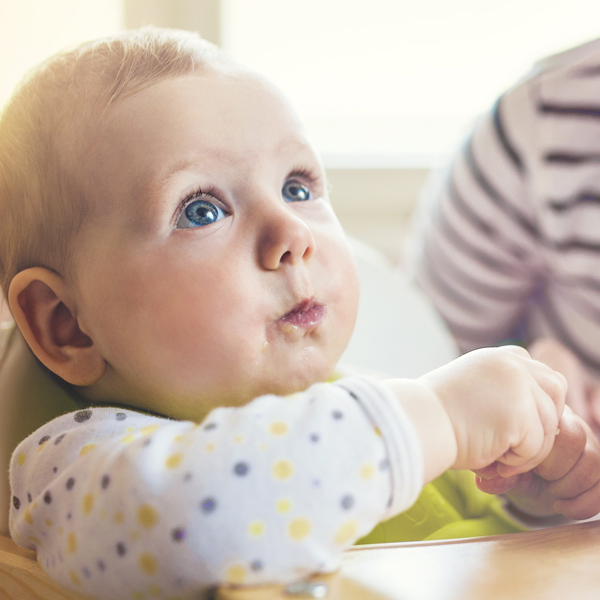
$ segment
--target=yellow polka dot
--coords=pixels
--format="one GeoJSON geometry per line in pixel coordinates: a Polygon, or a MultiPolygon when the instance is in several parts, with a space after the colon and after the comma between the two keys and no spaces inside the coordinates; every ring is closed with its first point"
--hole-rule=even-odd
{"type": "Polygon", "coordinates": [[[63,534],[64,530],[62,526],[59,526],[57,529],[58,534],[61,535],[63,534]]]}
{"type": "Polygon", "coordinates": [[[96,447],[96,444],[91,443],[83,446],[79,454],[80,457],[86,455],[96,447]]]}
{"type": "Polygon", "coordinates": [[[139,556],[138,563],[140,570],[145,574],[150,575],[154,575],[158,570],[158,562],[156,558],[153,554],[149,553],[144,553],[139,556]]]}
{"type": "Polygon", "coordinates": [[[132,600],[144,600],[145,598],[145,594],[142,592],[138,591],[134,591],[131,595],[132,600]]]}
{"type": "Polygon", "coordinates": [[[230,584],[240,584],[244,582],[247,576],[247,571],[246,567],[240,564],[234,564],[229,566],[226,570],[225,575],[225,581],[230,584]]]}
{"type": "Polygon", "coordinates": [[[125,444],[129,444],[134,441],[136,437],[135,434],[132,433],[127,435],[121,439],[121,443],[125,444]]]}
{"type": "Polygon", "coordinates": [[[48,442],[47,441],[43,443],[38,447],[38,452],[41,452],[46,446],[48,442]]]}
{"type": "Polygon", "coordinates": [[[341,526],[338,530],[335,536],[335,543],[339,545],[346,544],[353,540],[356,535],[358,529],[358,525],[356,521],[348,521],[341,526]]]}
{"type": "Polygon", "coordinates": [[[78,545],[77,540],[76,534],[72,532],[68,535],[67,539],[67,543],[68,551],[73,554],[76,553],[78,545]]]}
{"type": "Polygon", "coordinates": [[[183,459],[183,454],[181,453],[176,453],[171,455],[166,459],[165,464],[167,468],[172,469],[176,468],[180,464],[183,459]]]}
{"type": "Polygon", "coordinates": [[[360,477],[366,480],[371,479],[373,476],[375,472],[375,466],[370,463],[366,463],[361,466],[360,471],[360,477]]]}
{"type": "Polygon", "coordinates": [[[157,597],[162,595],[163,591],[161,587],[157,585],[153,584],[148,587],[148,592],[150,596],[152,596],[157,597]]]}
{"type": "Polygon", "coordinates": [[[174,442],[181,442],[185,439],[185,435],[181,434],[178,435],[174,437],[174,442]]]}
{"type": "Polygon", "coordinates": [[[86,494],[83,499],[82,504],[82,510],[84,515],[86,515],[90,514],[93,508],[94,504],[94,498],[92,494],[86,494]]]}
{"type": "Polygon", "coordinates": [[[243,435],[238,435],[234,437],[234,443],[240,445],[238,444],[242,444],[245,440],[245,439],[243,435]]]}
{"type": "Polygon", "coordinates": [[[32,517],[30,508],[29,507],[25,509],[24,516],[23,515],[24,520],[27,524],[32,525],[33,523],[33,517],[32,517]]]}
{"type": "Polygon", "coordinates": [[[288,498],[280,498],[276,503],[276,508],[277,512],[281,514],[285,514],[291,511],[293,504],[292,506],[292,501],[288,498]]]}
{"type": "Polygon", "coordinates": [[[135,430],[135,428],[130,426],[131,427],[129,427],[124,431],[129,432],[134,432],[135,430]]]}
{"type": "Polygon", "coordinates": [[[42,546],[42,542],[37,538],[32,536],[29,536],[28,539],[38,546],[42,546]]]}
{"type": "Polygon", "coordinates": [[[282,422],[273,422],[270,426],[270,433],[275,436],[281,436],[285,435],[288,431],[288,427],[286,423],[282,422]]]}
{"type": "Polygon", "coordinates": [[[124,515],[123,513],[119,511],[120,512],[115,513],[113,519],[114,522],[118,524],[119,524],[123,523],[124,519],[124,515]]]}
{"type": "Polygon", "coordinates": [[[98,517],[101,519],[106,519],[108,516],[108,514],[106,510],[105,509],[101,509],[98,513],[98,517]]]}
{"type": "Polygon", "coordinates": [[[266,527],[264,522],[260,520],[254,520],[250,522],[248,528],[248,532],[250,536],[256,538],[261,537],[265,533],[266,527]]]}
{"type": "Polygon", "coordinates": [[[378,427],[374,427],[374,433],[379,437],[383,436],[379,428],[378,427]]]}
{"type": "Polygon", "coordinates": [[[155,526],[159,520],[159,514],[153,506],[149,504],[143,504],[138,507],[137,513],[137,519],[139,524],[143,527],[147,528],[151,528],[155,526]]]}
{"type": "Polygon", "coordinates": [[[268,445],[264,443],[263,443],[258,446],[258,449],[263,452],[267,450],[268,449],[268,445]]]}
{"type": "Polygon", "coordinates": [[[21,466],[23,465],[26,459],[26,455],[23,453],[22,453],[18,456],[17,461],[18,465],[21,466]]]}
{"type": "Polygon", "coordinates": [[[36,510],[38,507],[37,501],[34,501],[32,505],[32,510],[36,510]]]}
{"type": "Polygon", "coordinates": [[[53,526],[53,523],[51,519],[47,518],[45,521],[46,526],[50,528],[51,527],[53,526]]]}
{"type": "Polygon", "coordinates": [[[71,570],[69,573],[69,576],[72,583],[79,586],[80,584],[81,586],[81,582],[78,576],[75,572],[76,571],[71,570]]]}
{"type": "Polygon", "coordinates": [[[142,434],[147,435],[152,433],[157,430],[160,426],[159,424],[154,424],[156,425],[152,425],[146,426],[141,428],[140,431],[142,434]]]}
{"type": "Polygon", "coordinates": [[[272,470],[273,476],[277,479],[282,480],[286,480],[290,478],[293,474],[294,470],[293,464],[288,460],[283,459],[273,464],[272,470]]]}
{"type": "Polygon", "coordinates": [[[215,450],[215,444],[211,443],[207,444],[206,444],[205,448],[206,452],[211,453],[215,450]]]}
{"type": "Polygon", "coordinates": [[[289,537],[295,540],[302,540],[306,538],[310,533],[312,528],[310,522],[306,518],[301,517],[293,519],[289,524],[287,530],[289,537]]]}

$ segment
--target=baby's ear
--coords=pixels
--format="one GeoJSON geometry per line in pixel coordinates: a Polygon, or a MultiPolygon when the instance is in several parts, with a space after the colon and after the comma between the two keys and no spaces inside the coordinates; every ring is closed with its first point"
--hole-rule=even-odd
{"type": "Polygon", "coordinates": [[[36,267],[19,272],[13,279],[9,288],[8,300],[15,320],[24,338],[38,359],[48,368],[67,382],[80,386],[92,385],[102,377],[106,369],[106,363],[96,350],[92,339],[81,330],[77,318],[77,307],[67,285],[61,276],[46,268],[36,267]]]}

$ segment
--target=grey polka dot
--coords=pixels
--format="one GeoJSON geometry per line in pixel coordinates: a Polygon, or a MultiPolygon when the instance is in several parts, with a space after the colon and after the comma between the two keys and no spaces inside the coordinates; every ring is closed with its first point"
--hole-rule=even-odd
{"type": "Polygon", "coordinates": [[[352,495],[348,494],[344,496],[341,498],[340,503],[343,509],[347,510],[351,509],[354,504],[354,499],[352,495]]]}
{"type": "Polygon", "coordinates": [[[58,469],[55,465],[53,468],[53,473],[57,473],[58,469]]]}
{"type": "Polygon", "coordinates": [[[67,490],[72,490],[75,484],[75,479],[72,477],[71,477],[67,480],[65,485],[67,490]]]}
{"type": "Polygon", "coordinates": [[[13,496],[13,505],[16,510],[19,510],[20,508],[21,503],[19,498],[15,496],[13,496]]]}
{"type": "Polygon", "coordinates": [[[250,468],[248,464],[244,462],[239,462],[234,465],[234,469],[233,470],[236,475],[241,476],[245,476],[249,472],[250,468]]]}
{"type": "Polygon", "coordinates": [[[90,419],[92,415],[92,411],[88,409],[84,410],[82,410],[75,413],[74,416],[74,420],[79,423],[85,422],[86,421],[90,419]]]}
{"type": "Polygon", "coordinates": [[[250,566],[251,570],[257,572],[255,571],[260,571],[264,568],[263,563],[261,560],[258,559],[251,561],[250,566]]]}
{"type": "Polygon", "coordinates": [[[143,442],[142,446],[147,447],[151,444],[152,441],[152,438],[146,438],[143,442]]]}
{"type": "Polygon", "coordinates": [[[358,396],[353,392],[352,391],[348,391],[348,393],[353,399],[358,400],[359,400],[358,396]]]}
{"type": "Polygon", "coordinates": [[[32,501],[32,497],[30,493],[28,491],[27,496],[28,502],[31,503],[32,501]]]}
{"type": "Polygon", "coordinates": [[[320,437],[319,434],[315,433],[312,433],[310,436],[310,441],[315,443],[320,441],[320,437]]]}
{"type": "Polygon", "coordinates": [[[339,420],[343,418],[343,414],[342,412],[338,410],[334,410],[333,412],[332,410],[332,417],[337,420],[339,420]]]}
{"type": "Polygon", "coordinates": [[[106,566],[103,560],[99,559],[96,564],[99,571],[103,572],[106,570],[106,566]]]}
{"type": "Polygon", "coordinates": [[[58,445],[64,438],[67,434],[66,433],[62,433],[64,434],[60,434],[56,439],[55,438],[54,445],[58,445]]]}
{"type": "Polygon", "coordinates": [[[43,497],[43,499],[46,504],[51,504],[52,502],[52,495],[49,489],[48,491],[46,491],[43,497]]]}
{"type": "Polygon", "coordinates": [[[187,537],[187,533],[185,529],[180,527],[173,529],[171,533],[173,541],[177,542],[181,542],[182,541],[187,537]]]}
{"type": "Polygon", "coordinates": [[[104,474],[101,479],[101,488],[104,490],[108,488],[110,484],[111,480],[110,476],[108,474],[104,474]]]}
{"type": "Polygon", "coordinates": [[[379,463],[379,470],[384,471],[388,469],[389,467],[389,463],[388,459],[382,459],[379,463]]]}
{"type": "Polygon", "coordinates": [[[92,574],[88,567],[83,567],[82,571],[83,575],[87,578],[89,578],[93,575],[92,574]]]}
{"type": "Polygon", "coordinates": [[[66,520],[71,520],[72,518],[72,514],[73,513],[69,512],[66,517],[68,519],[66,520]]]}
{"type": "Polygon", "coordinates": [[[122,421],[126,419],[127,418],[127,414],[122,412],[118,412],[120,413],[116,413],[115,417],[117,421],[122,421]]]}
{"type": "Polygon", "coordinates": [[[39,441],[38,443],[40,446],[49,440],[50,440],[50,436],[43,436],[39,441]]]}
{"type": "Polygon", "coordinates": [[[118,555],[118,556],[122,557],[126,555],[127,551],[126,546],[123,542],[118,542],[116,545],[116,551],[118,555]]]}
{"type": "Polygon", "coordinates": [[[202,428],[205,430],[212,430],[216,429],[217,425],[216,423],[209,423],[202,428]]]}
{"type": "Polygon", "coordinates": [[[318,479],[313,479],[312,481],[312,485],[315,487],[319,487],[321,485],[321,481],[318,479]]]}
{"type": "Polygon", "coordinates": [[[183,478],[185,482],[186,481],[190,481],[193,477],[193,474],[190,472],[186,472],[183,478]]]}
{"type": "Polygon", "coordinates": [[[217,505],[217,503],[215,499],[211,497],[207,497],[201,501],[200,506],[203,512],[207,513],[211,513],[212,512],[216,509],[217,505]]]}

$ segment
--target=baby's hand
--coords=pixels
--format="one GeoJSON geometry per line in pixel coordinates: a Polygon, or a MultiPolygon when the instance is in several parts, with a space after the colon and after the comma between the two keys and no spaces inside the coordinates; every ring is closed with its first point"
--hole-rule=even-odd
{"type": "Polygon", "coordinates": [[[574,353],[558,341],[548,338],[539,338],[528,348],[531,356],[563,374],[568,382],[568,388],[566,402],[577,414],[585,420],[598,437],[600,434],[600,382],[588,373],[585,367],[574,353]]]}
{"type": "Polygon", "coordinates": [[[496,463],[478,472],[477,485],[482,491],[497,494],[506,492],[511,501],[519,510],[534,516],[546,516],[557,513],[562,514],[571,519],[587,519],[600,512],[600,444],[588,425],[567,407],[559,423],[560,432],[548,457],[532,471],[505,478],[496,475],[496,463]]]}
{"type": "Polygon", "coordinates": [[[499,348],[487,348],[471,352],[419,379],[431,387],[444,407],[452,424],[457,444],[457,456],[453,468],[478,470],[497,461],[497,473],[505,477],[528,471],[540,464],[549,454],[555,439],[559,420],[564,408],[566,389],[566,378],[534,359],[521,347],[507,346],[499,348]]]}

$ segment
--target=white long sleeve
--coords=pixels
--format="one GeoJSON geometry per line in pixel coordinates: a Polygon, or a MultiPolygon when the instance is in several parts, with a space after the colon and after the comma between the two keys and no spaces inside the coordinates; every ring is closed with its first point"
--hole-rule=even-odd
{"type": "Polygon", "coordinates": [[[384,385],[365,377],[353,377],[334,384],[319,384],[291,397],[262,396],[242,408],[217,408],[200,424],[170,420],[117,408],[95,408],[67,414],[50,422],[20,444],[12,457],[10,475],[13,503],[10,516],[11,535],[19,545],[34,549],[45,572],[63,585],[98,598],[114,600],[149,597],[156,594],[181,598],[198,598],[198,594],[220,583],[254,584],[295,580],[316,571],[333,571],[339,566],[342,551],[382,520],[408,508],[416,499],[423,482],[423,453],[417,433],[401,407],[384,385]]]}

